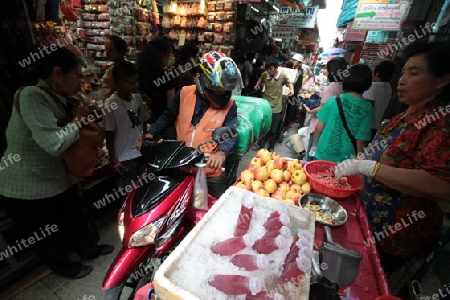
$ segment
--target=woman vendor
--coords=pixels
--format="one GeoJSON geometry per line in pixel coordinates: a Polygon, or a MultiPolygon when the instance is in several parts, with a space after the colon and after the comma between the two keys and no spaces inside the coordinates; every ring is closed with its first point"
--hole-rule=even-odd
{"type": "Polygon", "coordinates": [[[450,61],[441,59],[447,56],[450,50],[450,42],[414,43],[405,49],[404,53],[407,60],[399,81],[397,93],[399,100],[408,106],[405,112],[396,115],[380,128],[371,144],[366,149],[363,159],[353,159],[344,161],[338,165],[335,172],[336,178],[360,174],[365,176],[361,194],[361,199],[371,223],[383,267],[387,273],[397,270],[408,258],[428,253],[439,237],[444,214],[437,203],[450,200],[450,61]]]}

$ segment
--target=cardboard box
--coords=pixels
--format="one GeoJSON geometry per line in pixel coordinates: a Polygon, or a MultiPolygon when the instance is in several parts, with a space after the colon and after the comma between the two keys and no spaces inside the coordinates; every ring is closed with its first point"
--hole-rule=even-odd
{"type": "MultiPolygon", "coordinates": [[[[207,281],[210,276],[218,274],[233,274],[259,277],[263,279],[267,291],[280,293],[284,295],[286,300],[291,299],[307,300],[309,296],[309,290],[310,280],[309,275],[304,277],[298,288],[292,284],[279,285],[277,280],[282,271],[284,259],[289,251],[289,245],[284,249],[280,249],[268,255],[270,263],[267,269],[250,272],[241,269],[231,264],[230,257],[225,257],[213,254],[210,250],[211,245],[216,242],[220,242],[232,237],[240,210],[243,197],[255,196],[253,214],[249,232],[259,238],[264,234],[265,230],[262,225],[270,213],[283,206],[287,211],[291,220],[288,226],[294,235],[299,228],[309,230],[314,236],[315,222],[315,215],[311,212],[275,199],[260,196],[245,190],[231,186],[197,225],[163,263],[157,271],[154,279],[155,289],[162,300],[209,300],[242,299],[242,296],[230,297],[208,285],[207,281]]],[[[241,253],[257,253],[251,249],[244,249],[241,253]]],[[[294,237],[290,237],[288,245],[292,243],[294,237]]],[[[311,239],[311,250],[313,246],[313,239],[311,239]]]]}

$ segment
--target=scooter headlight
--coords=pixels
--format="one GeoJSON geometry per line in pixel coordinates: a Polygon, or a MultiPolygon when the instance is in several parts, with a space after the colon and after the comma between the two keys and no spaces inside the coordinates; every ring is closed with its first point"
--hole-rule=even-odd
{"type": "Polygon", "coordinates": [[[159,231],[161,226],[166,218],[166,216],[162,216],[164,217],[159,218],[153,222],[137,231],[131,236],[129,243],[129,247],[137,247],[149,245],[154,243],[156,236],[159,231]]]}
{"type": "Polygon", "coordinates": [[[124,223],[124,212],[122,211],[119,216],[118,225],[118,229],[120,240],[123,241],[124,234],[125,230],[124,223]]]}

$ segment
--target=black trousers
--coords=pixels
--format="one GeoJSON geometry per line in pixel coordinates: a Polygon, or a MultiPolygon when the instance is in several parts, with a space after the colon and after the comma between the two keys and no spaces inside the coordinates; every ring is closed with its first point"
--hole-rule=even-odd
{"type": "Polygon", "coordinates": [[[265,146],[268,141],[268,145],[267,148],[269,149],[273,149],[277,138],[278,131],[280,124],[282,116],[282,113],[272,113],[272,121],[270,129],[270,131],[265,134],[260,140],[258,144],[263,147],[265,147],[265,146]]]}
{"type": "MultiPolygon", "coordinates": [[[[74,250],[78,252],[80,256],[85,257],[93,258],[98,256],[98,248],[96,240],[97,234],[92,228],[88,220],[87,214],[84,210],[83,204],[77,193],[77,186],[75,185],[62,193],[50,198],[31,200],[16,199],[0,196],[0,200],[4,203],[7,212],[15,224],[22,238],[26,241],[31,237],[35,238],[34,244],[27,243],[30,247],[34,247],[35,251],[45,264],[53,271],[62,275],[68,276],[72,276],[78,273],[81,267],[81,262],[69,260],[69,256],[74,250]]],[[[12,244],[8,246],[17,246],[12,244]]]]}

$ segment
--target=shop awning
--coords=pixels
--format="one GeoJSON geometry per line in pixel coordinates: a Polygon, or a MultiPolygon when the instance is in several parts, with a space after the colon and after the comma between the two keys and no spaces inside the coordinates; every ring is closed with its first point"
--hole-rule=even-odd
{"type": "Polygon", "coordinates": [[[344,0],[341,13],[338,18],[337,23],[337,27],[340,28],[346,27],[347,24],[353,22],[355,15],[359,2],[359,0],[344,0]]]}

